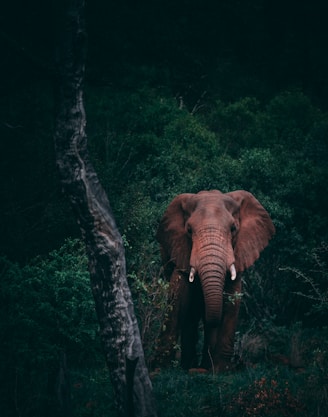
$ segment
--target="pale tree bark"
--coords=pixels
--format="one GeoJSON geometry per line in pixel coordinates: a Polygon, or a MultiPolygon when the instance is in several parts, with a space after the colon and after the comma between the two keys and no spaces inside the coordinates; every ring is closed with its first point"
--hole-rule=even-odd
{"type": "Polygon", "coordinates": [[[65,10],[64,17],[60,25],[60,34],[58,42],[58,78],[56,88],[56,112],[55,135],[56,160],[59,170],[63,187],[71,203],[82,233],[87,249],[91,284],[100,326],[101,338],[115,393],[119,416],[156,416],[151,383],[145,363],[143,350],[131,296],[126,277],[125,257],[122,239],[116,225],[107,196],[90,161],[87,145],[86,126],[86,118],[83,101],[83,84],[85,68],[86,38],[84,23],[84,0],[66,0],[62,3],[65,10]]]}

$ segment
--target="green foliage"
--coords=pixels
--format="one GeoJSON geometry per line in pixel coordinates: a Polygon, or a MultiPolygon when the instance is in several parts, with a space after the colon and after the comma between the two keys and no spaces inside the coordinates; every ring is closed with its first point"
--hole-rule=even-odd
{"type": "Polygon", "coordinates": [[[89,90],[90,100],[86,101],[89,124],[88,134],[90,148],[97,171],[102,179],[105,189],[115,193],[123,192],[122,187],[134,178],[139,164],[144,162],[150,156],[158,155],[165,146],[162,142],[161,137],[166,124],[173,118],[176,111],[173,100],[160,94],[155,90],[148,88],[142,88],[136,91],[127,90],[117,91],[111,88],[89,90]],[[94,104],[89,109],[88,102],[94,104]]]}
{"type": "Polygon", "coordinates": [[[204,374],[188,374],[176,369],[172,369],[165,372],[161,372],[153,377],[153,385],[160,414],[164,417],[189,415],[194,416],[221,416],[225,417],[250,416],[293,416],[297,415],[308,417],[323,416],[327,411],[327,382],[318,376],[314,366],[305,372],[296,372],[280,365],[266,364],[250,367],[246,370],[233,373],[226,373],[218,375],[204,374]]]}
{"type": "Polygon", "coordinates": [[[160,272],[155,269],[157,265],[153,262],[149,264],[146,277],[142,272],[139,276],[134,273],[129,276],[129,280],[135,307],[136,314],[138,319],[141,338],[147,362],[151,366],[154,360],[159,340],[158,340],[163,327],[163,324],[170,310],[170,306],[168,303],[168,290],[169,284],[160,277],[160,272]]]}
{"type": "Polygon", "coordinates": [[[301,416],[306,416],[304,405],[292,394],[288,381],[273,379],[267,379],[265,376],[260,379],[255,381],[245,389],[240,391],[232,400],[232,402],[227,408],[232,415],[247,416],[259,416],[263,417],[270,416],[274,417],[282,416],[291,417],[296,415],[301,416]]]}
{"type": "Polygon", "coordinates": [[[110,382],[107,367],[103,365],[103,367],[90,368],[86,369],[75,369],[71,374],[71,388],[72,406],[74,415],[80,417],[103,417],[104,415],[115,416],[117,415],[114,398],[113,388],[110,382]]]}
{"type": "Polygon", "coordinates": [[[37,257],[23,268],[1,257],[1,304],[0,337],[2,341],[1,354],[1,396],[7,400],[3,407],[8,410],[8,416],[15,410],[21,416],[38,415],[43,408],[54,407],[55,401],[55,390],[59,369],[60,353],[65,352],[69,368],[93,366],[103,362],[97,334],[98,330],[90,287],[86,256],[83,247],[79,241],[67,240],[61,248],[52,252],[45,258],[37,257]]]}
{"type": "Polygon", "coordinates": [[[239,156],[242,149],[261,145],[266,136],[260,104],[258,99],[247,97],[235,102],[226,104],[220,100],[216,102],[206,117],[206,122],[211,130],[216,133],[219,141],[224,145],[225,153],[234,157],[239,156]]]}
{"type": "Polygon", "coordinates": [[[296,278],[300,285],[300,287],[296,294],[306,299],[312,307],[308,312],[307,315],[314,317],[321,322],[326,322],[328,310],[328,292],[327,288],[328,278],[328,267],[327,263],[328,257],[328,247],[326,243],[322,242],[320,247],[313,249],[308,257],[308,264],[307,271],[302,271],[298,269],[290,267],[284,268],[284,270],[292,273],[296,278]]]}
{"type": "Polygon", "coordinates": [[[195,417],[208,416],[216,416],[221,415],[222,410],[221,399],[221,388],[216,379],[209,375],[195,375],[193,376],[186,374],[179,370],[171,370],[166,372],[162,372],[154,378],[154,389],[160,415],[167,417],[183,417],[187,415],[195,417]]]}
{"type": "MultiPolygon", "coordinates": [[[[157,407],[159,414],[164,417],[179,416],[183,417],[187,415],[196,416],[230,417],[245,416],[293,416],[297,415],[308,417],[324,416],[327,412],[327,383],[322,360],[322,353],[318,350],[310,357],[315,359],[308,369],[297,372],[281,365],[264,364],[250,367],[243,371],[217,375],[197,373],[189,374],[175,368],[151,374],[157,407]]],[[[111,386],[108,382],[107,370],[103,368],[95,372],[91,370],[80,373],[76,372],[72,373],[72,395],[75,414],[82,417],[101,416],[105,414],[115,415],[115,405],[113,399],[111,386]]]]}

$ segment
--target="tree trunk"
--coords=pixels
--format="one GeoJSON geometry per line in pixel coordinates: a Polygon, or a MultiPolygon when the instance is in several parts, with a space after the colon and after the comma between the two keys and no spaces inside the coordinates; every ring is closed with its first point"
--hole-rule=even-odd
{"type": "Polygon", "coordinates": [[[59,170],[63,187],[70,200],[86,245],[89,262],[91,284],[100,326],[101,336],[105,354],[115,392],[119,416],[156,416],[151,384],[145,362],[138,326],[126,277],[124,248],[121,237],[115,223],[108,199],[91,164],[87,148],[87,139],[85,130],[86,119],[83,101],[83,88],[86,48],[86,37],[84,23],[84,0],[70,0],[68,8],[64,12],[62,24],[58,28],[60,32],[58,43],[58,82],[56,86],[57,99],[55,134],[56,160],[59,170]]]}

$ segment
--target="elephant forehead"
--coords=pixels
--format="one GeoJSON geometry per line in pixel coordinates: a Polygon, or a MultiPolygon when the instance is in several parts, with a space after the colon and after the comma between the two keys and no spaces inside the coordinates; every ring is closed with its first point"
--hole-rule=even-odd
{"type": "Polygon", "coordinates": [[[212,194],[206,193],[208,194],[201,194],[203,195],[196,194],[194,199],[195,209],[204,209],[208,208],[210,209],[219,208],[219,207],[223,208],[224,204],[222,197],[222,196],[219,197],[212,194]]]}
{"type": "Polygon", "coordinates": [[[189,220],[189,224],[194,230],[198,229],[216,229],[225,230],[226,228],[230,228],[233,221],[233,216],[235,211],[235,207],[227,209],[226,204],[221,200],[220,202],[216,202],[204,204],[203,202],[197,205],[196,209],[191,213],[189,220]]]}
{"type": "Polygon", "coordinates": [[[217,190],[212,190],[210,191],[201,191],[194,195],[194,198],[199,201],[212,200],[214,201],[222,198],[223,195],[224,194],[217,190]]]}
{"type": "Polygon", "coordinates": [[[221,194],[220,198],[212,194],[204,195],[199,196],[197,195],[198,199],[195,199],[195,205],[194,210],[204,217],[207,217],[223,215],[227,212],[227,205],[225,199],[224,200],[221,194]]]}
{"type": "Polygon", "coordinates": [[[217,190],[213,190],[211,191],[202,191],[198,193],[193,195],[193,201],[196,207],[215,207],[224,209],[228,209],[229,211],[233,211],[237,210],[239,206],[235,199],[232,198],[232,197],[217,190]]]}
{"type": "Polygon", "coordinates": [[[189,224],[192,230],[193,235],[210,234],[220,234],[225,233],[230,230],[230,226],[232,222],[232,216],[227,213],[222,213],[222,211],[199,210],[199,212],[194,212],[189,220],[189,224]]]}

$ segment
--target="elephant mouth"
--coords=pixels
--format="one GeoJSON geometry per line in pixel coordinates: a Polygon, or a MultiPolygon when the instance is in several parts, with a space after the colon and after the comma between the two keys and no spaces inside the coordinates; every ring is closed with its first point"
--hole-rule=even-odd
{"type": "MultiPolygon", "coordinates": [[[[230,269],[229,267],[230,273],[230,277],[233,282],[235,280],[237,275],[236,273],[236,269],[234,264],[231,264],[230,269]]],[[[191,267],[189,275],[189,282],[192,283],[194,282],[194,280],[196,273],[196,269],[193,267],[191,267]]]]}

